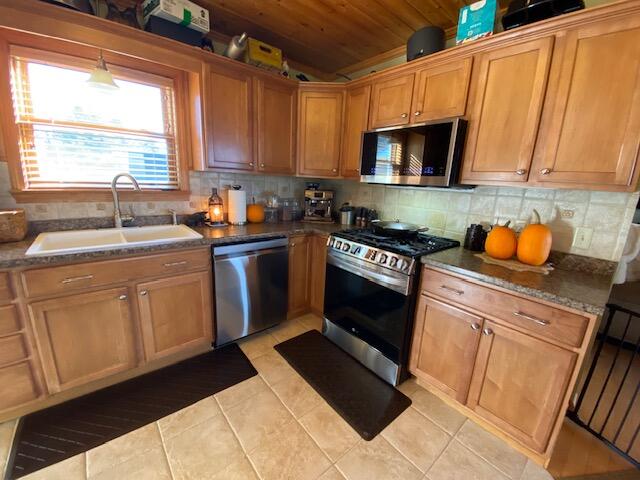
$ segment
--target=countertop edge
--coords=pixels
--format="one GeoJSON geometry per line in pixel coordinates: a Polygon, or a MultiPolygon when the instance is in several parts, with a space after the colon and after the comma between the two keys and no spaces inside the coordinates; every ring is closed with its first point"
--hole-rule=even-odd
{"type": "Polygon", "coordinates": [[[482,282],[516,292],[527,296],[544,300],[579,311],[599,316],[605,312],[605,305],[595,305],[558,295],[548,292],[521,285],[502,279],[475,271],[428,258],[428,255],[421,258],[422,265],[432,266],[463,275],[482,282]]]}

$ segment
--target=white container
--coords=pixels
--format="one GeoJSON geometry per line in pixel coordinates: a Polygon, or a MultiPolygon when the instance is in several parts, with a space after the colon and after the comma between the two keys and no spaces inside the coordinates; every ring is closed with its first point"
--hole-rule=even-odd
{"type": "Polygon", "coordinates": [[[242,225],[246,224],[246,192],[242,190],[238,190],[230,189],[228,192],[228,222],[233,225],[242,225]]]}
{"type": "Polygon", "coordinates": [[[148,21],[149,17],[153,15],[175,23],[183,25],[203,33],[208,33],[210,29],[210,24],[209,11],[188,0],[145,0],[143,3],[143,19],[145,26],[148,21]]]}

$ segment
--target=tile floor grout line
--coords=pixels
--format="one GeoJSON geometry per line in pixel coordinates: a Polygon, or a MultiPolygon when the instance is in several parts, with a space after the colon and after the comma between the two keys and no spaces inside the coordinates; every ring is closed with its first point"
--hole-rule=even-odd
{"type": "MultiPolygon", "coordinates": [[[[451,433],[448,431],[435,420],[430,417],[416,408],[415,408],[412,403],[409,407],[409,408],[413,408],[416,412],[436,426],[439,429],[451,437],[455,437],[464,424],[466,422],[463,422],[461,426],[457,428],[455,432],[451,433]]],[[[466,418],[465,416],[465,421],[470,419],[466,418]]]]}
{"type": "MultiPolygon", "coordinates": [[[[461,440],[457,438],[457,433],[454,439],[459,443],[475,454],[477,456],[482,459],[486,462],[491,465],[497,470],[502,473],[511,480],[520,480],[524,472],[524,467],[520,474],[516,478],[512,477],[506,472],[496,465],[495,465],[488,459],[478,452],[474,451],[471,447],[461,440]]],[[[525,467],[529,458],[522,454],[525,458],[525,467]]],[[[458,432],[458,433],[462,430],[462,426],[458,432]]],[[[520,452],[515,451],[519,454],[520,452]]]]}
{"type": "Polygon", "coordinates": [[[379,435],[393,448],[404,458],[408,461],[421,473],[425,475],[431,467],[436,461],[439,457],[446,449],[453,439],[454,437],[447,434],[449,438],[446,444],[440,453],[427,469],[423,472],[418,465],[414,462],[397,447],[387,438],[383,435],[384,429],[379,435]]]}
{"type": "Polygon", "coordinates": [[[454,441],[455,441],[462,446],[466,450],[480,459],[485,463],[497,471],[509,480],[512,480],[510,476],[506,474],[501,470],[481,456],[472,450],[464,444],[459,440],[455,438],[454,437],[454,441]]]}
{"type": "Polygon", "coordinates": [[[156,421],[157,426],[160,433],[161,443],[162,447],[169,470],[170,475],[172,479],[173,480],[175,480],[175,476],[173,470],[168,454],[164,436],[162,430],[160,426],[159,421],[156,421]]]}

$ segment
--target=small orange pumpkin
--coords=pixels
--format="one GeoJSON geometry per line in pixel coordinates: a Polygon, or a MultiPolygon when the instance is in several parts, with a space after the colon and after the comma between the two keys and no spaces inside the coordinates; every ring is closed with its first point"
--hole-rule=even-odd
{"type": "Polygon", "coordinates": [[[517,248],[517,240],[516,233],[509,227],[510,221],[507,221],[505,226],[495,225],[488,234],[485,243],[485,250],[488,255],[494,258],[501,259],[510,259],[515,255],[517,248]]]}
{"type": "Polygon", "coordinates": [[[540,216],[536,209],[533,210],[534,217],[534,221],[525,227],[521,233],[518,241],[517,252],[517,257],[519,261],[526,264],[538,266],[544,264],[547,260],[549,256],[552,244],[552,235],[551,231],[547,226],[540,223],[540,216]]]}
{"type": "Polygon", "coordinates": [[[264,206],[259,204],[254,203],[247,205],[247,220],[251,223],[260,223],[264,222],[265,218],[265,213],[264,206]]]}

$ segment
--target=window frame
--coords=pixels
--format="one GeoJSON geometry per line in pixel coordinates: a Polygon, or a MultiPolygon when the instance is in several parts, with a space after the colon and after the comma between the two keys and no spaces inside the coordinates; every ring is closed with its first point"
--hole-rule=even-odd
{"type": "MultiPolygon", "coordinates": [[[[51,65],[93,66],[98,57],[100,50],[94,47],[22,32],[0,29],[0,105],[9,107],[0,109],[0,145],[4,144],[4,152],[9,170],[12,196],[20,203],[29,203],[67,201],[108,201],[112,198],[110,188],[70,188],[30,189],[26,187],[19,147],[20,137],[13,106],[11,87],[11,57],[14,52],[24,52],[30,57],[51,65]]],[[[189,174],[191,154],[189,100],[189,72],[157,63],[103,50],[103,55],[110,69],[115,74],[140,83],[163,82],[173,85],[176,148],[178,175],[178,189],[168,190],[146,189],[142,191],[123,191],[121,198],[130,201],[165,200],[189,200],[189,174]]],[[[0,150],[0,161],[4,160],[0,150]]]]}

